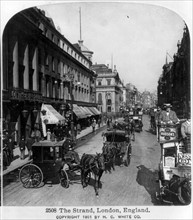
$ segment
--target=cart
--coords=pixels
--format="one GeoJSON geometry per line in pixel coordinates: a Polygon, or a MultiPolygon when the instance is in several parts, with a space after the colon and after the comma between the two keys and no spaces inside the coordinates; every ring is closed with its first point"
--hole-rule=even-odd
{"type": "Polygon", "coordinates": [[[135,125],[135,131],[141,132],[142,130],[143,125],[142,120],[143,112],[138,110],[139,111],[135,110],[134,111],[130,111],[129,114],[129,119],[134,121],[135,125]]]}
{"type": "MultiPolygon", "coordinates": [[[[68,188],[70,183],[77,182],[81,182],[80,174],[77,178],[73,179],[75,175],[72,174],[75,172],[81,173],[81,168],[79,164],[73,165],[69,168],[69,162],[73,163],[72,158],[68,157],[65,152],[64,148],[66,140],[56,142],[48,141],[44,141],[36,142],[32,145],[32,149],[33,155],[32,162],[23,166],[19,173],[19,178],[21,182],[25,188],[37,188],[41,186],[44,181],[44,183],[49,182],[56,183],[60,183],[63,188],[68,188]]],[[[87,179],[89,181],[90,179],[90,175],[87,179]]]]}
{"type": "Polygon", "coordinates": [[[157,198],[163,203],[176,204],[181,204],[186,205],[191,202],[191,154],[186,152],[185,153],[184,145],[182,140],[179,136],[179,125],[164,125],[159,128],[159,140],[161,148],[161,158],[158,169],[158,174],[159,186],[160,190],[157,194],[157,198]]]}
{"type": "Polygon", "coordinates": [[[122,130],[114,130],[112,131],[108,131],[103,134],[104,139],[103,148],[103,154],[105,157],[107,161],[109,157],[110,158],[113,158],[113,166],[114,168],[116,158],[121,160],[121,164],[125,163],[125,166],[128,166],[130,163],[131,152],[132,148],[129,137],[128,136],[126,132],[122,130]],[[108,155],[109,152],[112,155],[108,155]]]}

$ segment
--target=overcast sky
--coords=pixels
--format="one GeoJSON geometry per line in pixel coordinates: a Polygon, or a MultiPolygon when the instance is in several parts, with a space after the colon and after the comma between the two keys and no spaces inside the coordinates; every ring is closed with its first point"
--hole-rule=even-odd
{"type": "MultiPolygon", "coordinates": [[[[177,51],[177,42],[182,38],[184,23],[181,17],[173,11],[163,7],[148,4],[125,2],[110,2],[106,3],[102,2],[92,2],[82,3],[70,3],[42,5],[37,7],[45,10],[47,16],[52,18],[56,27],[59,26],[63,35],[72,43],[77,43],[80,38],[79,9],[81,6],[82,34],[83,44],[93,52],[93,63],[115,65],[121,79],[126,83],[133,83],[141,92],[145,90],[151,91],[156,90],[158,79],[162,72],[162,68],[166,59],[166,50],[172,57],[177,51]]],[[[172,61],[170,57],[168,55],[168,61],[172,61]]]]}

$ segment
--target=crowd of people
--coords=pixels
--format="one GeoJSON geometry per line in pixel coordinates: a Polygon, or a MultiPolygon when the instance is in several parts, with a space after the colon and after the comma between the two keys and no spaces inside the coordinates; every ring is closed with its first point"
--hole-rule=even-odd
{"type": "MultiPolygon", "coordinates": [[[[29,161],[32,157],[32,145],[36,142],[38,142],[42,140],[53,141],[58,141],[66,139],[72,139],[71,127],[70,123],[61,124],[59,123],[60,124],[51,125],[47,125],[46,131],[46,135],[45,138],[42,134],[41,130],[37,127],[35,126],[27,136],[22,135],[19,142],[18,143],[14,141],[14,137],[6,130],[3,131],[3,139],[2,137],[3,143],[3,167],[5,168],[9,166],[14,159],[14,150],[17,146],[18,147],[20,151],[20,160],[24,160],[26,156],[25,154],[26,150],[28,151],[27,155],[29,161]]],[[[89,123],[89,127],[91,127],[92,131],[95,132],[96,128],[100,128],[102,121],[100,117],[96,119],[92,118],[89,123]]],[[[82,129],[83,129],[80,122],[77,122],[74,126],[74,142],[76,139],[77,135],[81,133],[82,129]]]]}

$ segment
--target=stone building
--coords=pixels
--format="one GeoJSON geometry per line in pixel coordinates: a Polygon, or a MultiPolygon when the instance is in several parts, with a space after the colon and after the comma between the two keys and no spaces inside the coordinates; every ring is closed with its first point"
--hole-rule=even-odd
{"type": "Polygon", "coordinates": [[[166,102],[167,102],[171,103],[179,118],[184,118],[187,112],[190,112],[191,105],[190,100],[190,38],[188,29],[186,25],[185,24],[182,40],[177,42],[177,48],[178,46],[177,52],[173,57],[173,62],[169,63],[165,62],[167,63],[163,66],[163,72],[159,79],[158,84],[157,93],[158,91],[158,104],[161,105],[166,102]]]}
{"type": "Polygon", "coordinates": [[[35,7],[20,12],[12,17],[7,24],[4,30],[3,37],[3,48],[2,52],[3,58],[3,79],[2,90],[3,118],[4,128],[9,130],[9,132],[13,133],[16,141],[20,140],[21,135],[28,136],[35,126],[40,128],[40,112],[42,104],[48,104],[54,107],[63,117],[66,103],[73,103],[74,107],[74,111],[76,115],[79,113],[78,118],[85,118],[88,116],[97,114],[95,99],[95,74],[91,69],[92,63],[90,53],[84,54],[81,50],[81,45],[70,43],[55,27],[53,20],[45,15],[45,12],[35,7]]]}
{"type": "Polygon", "coordinates": [[[123,102],[123,89],[122,91],[123,84],[121,81],[115,65],[113,70],[104,64],[94,64],[96,65],[92,65],[92,70],[96,72],[97,76],[96,83],[96,101],[98,105],[98,109],[104,114],[111,115],[118,115],[120,111],[120,106],[123,102]]]}

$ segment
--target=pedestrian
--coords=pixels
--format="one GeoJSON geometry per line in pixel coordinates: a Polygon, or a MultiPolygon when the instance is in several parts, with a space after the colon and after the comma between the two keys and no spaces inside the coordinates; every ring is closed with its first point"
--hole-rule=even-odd
{"type": "Polygon", "coordinates": [[[130,138],[131,140],[135,141],[135,123],[133,119],[130,119],[129,122],[130,138]]]}
{"type": "Polygon", "coordinates": [[[40,131],[36,126],[32,132],[31,137],[33,138],[35,142],[39,142],[41,139],[41,132],[40,131]]]}
{"type": "Polygon", "coordinates": [[[96,122],[95,118],[94,120],[93,118],[92,126],[93,132],[95,132],[96,122]]]}
{"type": "Polygon", "coordinates": [[[100,128],[101,123],[101,119],[99,118],[97,122],[98,124],[98,128],[100,128]]]}
{"type": "Polygon", "coordinates": [[[51,139],[51,133],[50,129],[48,129],[46,135],[47,133],[47,141],[50,141],[51,139]]]}
{"type": "Polygon", "coordinates": [[[110,126],[110,121],[108,117],[107,119],[107,128],[111,127],[110,126]]]}
{"type": "Polygon", "coordinates": [[[119,124],[117,120],[116,119],[113,125],[113,129],[119,129],[119,124]]]}
{"type": "Polygon", "coordinates": [[[77,132],[79,135],[81,131],[81,127],[79,122],[77,125],[77,132]]]}
{"type": "Polygon", "coordinates": [[[6,135],[3,135],[3,139],[2,137],[3,141],[3,165],[6,169],[10,164],[10,160],[8,146],[8,140],[6,135]]]}
{"type": "Polygon", "coordinates": [[[50,136],[50,139],[52,142],[57,140],[56,139],[54,132],[52,132],[50,136]]]}
{"type": "Polygon", "coordinates": [[[11,137],[9,137],[7,145],[8,149],[7,147],[8,151],[10,164],[13,160],[14,156],[13,152],[14,150],[14,142],[11,137]]]}
{"type": "Polygon", "coordinates": [[[186,117],[186,121],[181,124],[181,134],[182,136],[185,149],[186,154],[187,153],[191,153],[191,140],[190,142],[191,134],[191,124],[190,113],[187,113],[186,117]]]}
{"type": "Polygon", "coordinates": [[[32,156],[32,146],[34,142],[34,139],[30,137],[27,137],[26,140],[26,146],[28,150],[28,160],[30,160],[32,156]]]}
{"type": "Polygon", "coordinates": [[[25,159],[25,149],[26,143],[24,137],[23,135],[19,144],[20,154],[21,152],[20,157],[20,159],[23,160],[25,159]]]}

